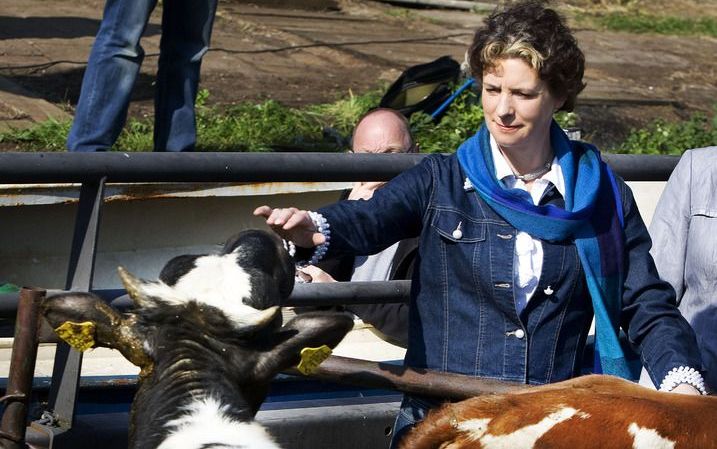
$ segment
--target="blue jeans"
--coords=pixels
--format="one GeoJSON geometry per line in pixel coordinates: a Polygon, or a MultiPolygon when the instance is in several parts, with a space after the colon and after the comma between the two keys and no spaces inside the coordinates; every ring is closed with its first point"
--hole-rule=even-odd
{"type": "Polygon", "coordinates": [[[413,396],[406,394],[403,399],[394,425],[394,429],[390,445],[390,449],[397,449],[402,439],[414,426],[425,418],[429,410],[436,408],[443,402],[441,401],[423,397],[413,396]]]}
{"type": "MultiPolygon", "coordinates": [[[[88,152],[108,150],[116,141],[125,123],[132,89],[144,57],[144,51],[140,45],[140,40],[158,0],[107,0],[101,25],[95,40],[84,76],[74,121],[68,137],[67,146],[70,151],[88,152]]],[[[201,60],[208,49],[217,0],[173,0],[163,2],[162,33],[155,90],[154,151],[192,151],[196,143],[196,123],[194,107],[198,88],[201,60]]]]}

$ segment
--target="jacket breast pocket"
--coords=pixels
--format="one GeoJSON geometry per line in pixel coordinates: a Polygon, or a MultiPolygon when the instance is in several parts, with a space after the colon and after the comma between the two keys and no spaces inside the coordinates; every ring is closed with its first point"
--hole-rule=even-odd
{"type": "Polygon", "coordinates": [[[704,209],[693,213],[690,219],[686,245],[687,247],[685,264],[686,276],[693,278],[697,276],[707,283],[703,284],[704,286],[712,284],[712,280],[717,279],[717,264],[714,263],[717,258],[717,241],[714,237],[717,232],[717,211],[710,209],[704,209]]]}
{"type": "Polygon", "coordinates": [[[486,226],[484,221],[466,215],[460,212],[452,210],[438,210],[433,218],[431,225],[443,239],[456,243],[473,243],[485,240],[486,226]]]}

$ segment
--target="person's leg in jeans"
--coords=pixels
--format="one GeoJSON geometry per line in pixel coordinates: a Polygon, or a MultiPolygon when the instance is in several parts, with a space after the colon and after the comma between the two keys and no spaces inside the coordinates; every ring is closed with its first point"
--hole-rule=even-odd
{"type": "Polygon", "coordinates": [[[201,61],[208,48],[218,0],[172,0],[163,3],[162,33],[155,99],[154,151],[193,151],[196,143],[196,122],[194,105],[198,89],[201,61]]]}
{"type": "Polygon", "coordinates": [[[68,137],[67,146],[70,151],[90,152],[108,150],[115,142],[125,123],[131,92],[144,56],[144,52],[139,43],[151,13],[156,4],[156,0],[107,0],[100,28],[93,45],[83,79],[80,96],[76,109],[75,117],[68,137]]]}
{"type": "Polygon", "coordinates": [[[390,445],[390,449],[397,449],[402,439],[418,422],[422,421],[430,410],[439,406],[441,401],[429,399],[429,398],[406,395],[405,394],[401,404],[400,410],[395,422],[393,433],[390,445]]]}

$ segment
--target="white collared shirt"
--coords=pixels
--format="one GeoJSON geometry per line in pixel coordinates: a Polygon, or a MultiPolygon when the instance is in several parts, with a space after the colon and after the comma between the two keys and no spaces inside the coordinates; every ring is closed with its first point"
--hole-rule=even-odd
{"type": "MultiPolygon", "coordinates": [[[[513,266],[514,293],[517,313],[521,313],[534,293],[539,282],[543,263],[543,254],[542,243],[525,232],[519,231],[516,237],[513,266]]],[[[534,181],[530,193],[534,204],[538,205],[543,194],[550,183],[554,184],[560,194],[565,196],[565,185],[561,168],[556,157],[552,161],[550,171],[534,181]]],[[[491,135],[490,143],[497,179],[503,182],[506,187],[519,189],[527,191],[526,184],[515,176],[493,137],[491,135]]]]}

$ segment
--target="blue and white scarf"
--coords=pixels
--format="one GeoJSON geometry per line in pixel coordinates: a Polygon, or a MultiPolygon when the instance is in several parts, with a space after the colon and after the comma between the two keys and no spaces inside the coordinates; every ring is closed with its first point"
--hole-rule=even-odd
{"type": "Polygon", "coordinates": [[[529,193],[520,189],[507,189],[496,177],[490,145],[490,134],[484,123],[477,134],[465,141],[457,151],[458,161],[479,195],[503,218],[517,229],[537,238],[548,241],[574,240],[584,272],[596,319],[596,371],[627,378],[632,377],[618,339],[624,276],[624,247],[623,216],[621,196],[611,169],[602,161],[596,148],[590,145],[570,140],[553,120],[550,131],[551,145],[561,167],[565,183],[565,210],[552,205],[534,206],[529,193]]]}

